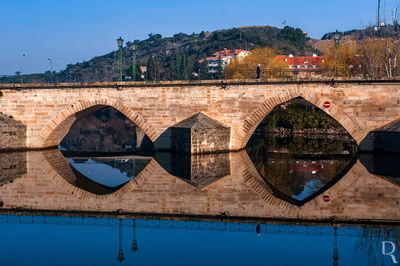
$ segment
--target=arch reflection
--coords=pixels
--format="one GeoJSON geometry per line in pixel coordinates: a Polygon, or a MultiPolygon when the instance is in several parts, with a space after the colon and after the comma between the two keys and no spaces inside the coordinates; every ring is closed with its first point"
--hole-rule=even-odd
{"type": "Polygon", "coordinates": [[[352,167],[356,161],[356,157],[354,153],[355,148],[351,144],[342,139],[332,139],[327,141],[326,139],[288,138],[280,138],[255,134],[246,149],[250,158],[260,175],[272,190],[273,194],[279,198],[297,206],[301,206],[313,199],[331,187],[345,175],[352,167]],[[318,152],[307,152],[307,145],[313,147],[321,147],[328,145],[328,149],[322,149],[318,152]],[[290,152],[297,148],[299,152],[290,152]],[[299,149],[299,142],[301,146],[305,146],[299,149]],[[279,143],[275,145],[271,145],[271,143],[279,143]]]}
{"type": "Polygon", "coordinates": [[[61,178],[66,181],[74,187],[78,188],[95,195],[101,195],[112,194],[126,185],[139,176],[142,171],[148,166],[153,157],[138,156],[108,157],[68,157],[58,150],[48,150],[41,152],[46,161],[57,174],[61,178]]]}
{"type": "Polygon", "coordinates": [[[222,178],[231,174],[230,163],[230,154],[226,153],[212,154],[198,155],[164,152],[158,152],[155,156],[155,158],[160,165],[170,174],[183,180],[193,186],[202,189],[222,178]]]}
{"type": "Polygon", "coordinates": [[[102,157],[92,158],[68,158],[68,162],[76,176],[76,179],[73,185],[98,195],[109,194],[115,192],[133,179],[145,168],[152,158],[150,157],[128,156],[129,157],[101,158],[102,157]]]}

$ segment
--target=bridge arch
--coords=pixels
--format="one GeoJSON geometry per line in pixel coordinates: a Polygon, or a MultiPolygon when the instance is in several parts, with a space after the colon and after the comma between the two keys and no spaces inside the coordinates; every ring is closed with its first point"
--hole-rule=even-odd
{"type": "Polygon", "coordinates": [[[287,92],[267,99],[267,100],[245,119],[239,130],[239,137],[232,142],[232,146],[239,146],[240,148],[244,148],[258,126],[275,107],[290,101],[296,98],[301,98],[309,102],[326,113],[340,124],[352,137],[357,142],[355,143],[360,144],[367,134],[362,129],[357,123],[357,122],[341,110],[340,106],[336,105],[332,99],[330,108],[323,108],[324,102],[330,100],[322,97],[314,92],[314,93],[308,92],[310,93],[304,92],[295,93],[287,92]]]}
{"type": "Polygon", "coordinates": [[[142,117],[136,112],[130,108],[126,107],[122,102],[109,99],[101,99],[103,100],[89,101],[79,101],[65,108],[49,121],[45,127],[40,131],[37,142],[41,148],[53,147],[57,146],[69,131],[74,122],[78,119],[105,107],[112,107],[123,114],[134,123],[149,137],[152,142],[156,141],[157,134],[153,127],[142,117]]]}
{"type": "Polygon", "coordinates": [[[114,201],[135,190],[147,179],[147,177],[159,169],[162,169],[154,159],[150,161],[142,171],[132,180],[113,193],[101,195],[96,194],[78,187],[72,184],[74,179],[76,178],[71,166],[59,150],[48,150],[41,153],[39,165],[44,166],[41,169],[54,183],[58,188],[68,195],[73,195],[82,199],[89,199],[100,200],[99,205],[114,201]]]}

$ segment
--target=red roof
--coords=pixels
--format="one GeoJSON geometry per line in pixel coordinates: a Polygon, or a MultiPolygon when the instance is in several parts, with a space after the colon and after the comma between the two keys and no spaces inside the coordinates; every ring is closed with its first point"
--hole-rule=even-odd
{"type": "Polygon", "coordinates": [[[197,62],[202,63],[205,61],[217,61],[223,58],[219,57],[207,57],[209,58],[202,59],[197,62]]]}
{"type": "Polygon", "coordinates": [[[323,64],[325,60],[325,58],[321,56],[292,56],[294,57],[283,55],[278,55],[277,57],[276,55],[276,60],[287,63],[289,65],[295,66],[298,65],[315,65],[317,66],[323,64]]]}
{"type": "Polygon", "coordinates": [[[234,57],[241,53],[242,52],[248,52],[250,51],[239,49],[231,49],[233,50],[224,49],[213,54],[214,56],[199,60],[198,62],[202,63],[205,61],[203,60],[210,61],[216,61],[229,57],[229,58],[234,57]]]}
{"type": "Polygon", "coordinates": [[[229,49],[224,50],[226,49],[219,51],[214,54],[214,55],[218,56],[219,55],[236,55],[241,53],[242,52],[248,52],[248,51],[240,49],[228,50],[229,49]]]}

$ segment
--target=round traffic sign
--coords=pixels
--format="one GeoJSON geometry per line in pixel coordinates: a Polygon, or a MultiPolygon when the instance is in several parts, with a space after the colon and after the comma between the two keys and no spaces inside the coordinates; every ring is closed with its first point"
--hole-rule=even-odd
{"type": "Polygon", "coordinates": [[[329,202],[330,200],[331,199],[329,195],[324,195],[323,198],[324,202],[329,202]]]}
{"type": "Polygon", "coordinates": [[[330,108],[331,106],[331,102],[327,101],[325,103],[324,101],[323,107],[326,108],[330,108]]]}

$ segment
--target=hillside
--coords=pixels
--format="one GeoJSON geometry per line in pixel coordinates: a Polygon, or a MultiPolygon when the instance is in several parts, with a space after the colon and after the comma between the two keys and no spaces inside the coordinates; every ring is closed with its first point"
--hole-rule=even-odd
{"type": "MultiPolygon", "coordinates": [[[[399,39],[400,35],[400,25],[395,24],[397,25],[389,25],[378,28],[374,27],[368,27],[364,29],[355,29],[343,32],[342,33],[342,38],[345,40],[354,40],[358,41],[363,40],[366,38],[371,38],[378,37],[399,39]]],[[[327,33],[320,39],[323,40],[329,40],[333,38],[334,31],[329,33],[327,33]]]]}
{"type": "MultiPolygon", "coordinates": [[[[216,51],[226,48],[231,49],[235,48],[252,49],[259,47],[270,47],[276,49],[282,53],[303,54],[312,54],[316,50],[310,46],[310,39],[306,37],[301,29],[286,27],[282,29],[268,26],[250,26],[216,31],[189,34],[179,33],[169,37],[164,37],[159,34],[149,34],[148,38],[144,40],[127,41],[123,49],[123,58],[124,76],[132,76],[132,45],[137,46],[137,59],[138,65],[148,65],[148,72],[147,80],[169,80],[190,79],[194,78],[191,72],[198,72],[201,67],[197,61],[202,58],[212,55],[216,51]]],[[[105,81],[113,81],[118,79],[118,53],[115,51],[108,54],[102,55],[85,62],[67,65],[66,69],[53,75],[53,82],[82,82],[105,81]]],[[[23,77],[23,82],[50,82],[50,72],[41,74],[27,75],[23,77]]],[[[20,82],[19,77],[2,77],[0,82],[9,83],[20,82]]],[[[202,74],[200,78],[210,78],[202,74]]]]}

